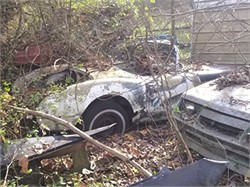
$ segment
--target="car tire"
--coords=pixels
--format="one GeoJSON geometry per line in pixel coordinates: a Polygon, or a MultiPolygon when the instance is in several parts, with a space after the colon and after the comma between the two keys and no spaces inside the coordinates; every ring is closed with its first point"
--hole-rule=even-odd
{"type": "Polygon", "coordinates": [[[131,118],[122,106],[113,101],[101,101],[99,102],[94,103],[84,112],[83,116],[84,126],[83,130],[91,130],[116,123],[118,123],[113,127],[112,127],[102,133],[99,133],[103,136],[106,136],[117,133],[118,134],[123,134],[127,128],[131,123],[131,118]]]}

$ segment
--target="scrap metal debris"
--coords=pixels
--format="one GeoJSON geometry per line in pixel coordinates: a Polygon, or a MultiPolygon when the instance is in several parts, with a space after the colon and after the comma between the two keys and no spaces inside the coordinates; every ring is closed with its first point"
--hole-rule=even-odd
{"type": "Polygon", "coordinates": [[[214,186],[218,183],[220,178],[223,174],[227,167],[228,162],[226,161],[218,161],[207,159],[202,159],[194,163],[193,163],[189,165],[171,172],[167,169],[166,168],[162,170],[157,174],[135,184],[131,185],[131,186],[135,187],[158,186],[214,186]]]}
{"type": "Polygon", "coordinates": [[[249,66],[245,66],[240,68],[235,70],[236,71],[229,72],[222,74],[223,75],[212,84],[215,84],[217,89],[221,90],[225,88],[226,87],[238,85],[248,85],[250,82],[250,68],[249,66]]]}

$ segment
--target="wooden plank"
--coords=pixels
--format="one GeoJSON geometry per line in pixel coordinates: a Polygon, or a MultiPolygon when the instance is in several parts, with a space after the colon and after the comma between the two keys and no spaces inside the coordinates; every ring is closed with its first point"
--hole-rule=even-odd
{"type": "Polygon", "coordinates": [[[82,146],[80,148],[73,151],[72,150],[71,156],[72,154],[73,164],[73,170],[74,172],[78,172],[81,173],[83,168],[88,168],[90,167],[90,163],[88,159],[87,152],[84,144],[82,142],[82,146]]]}
{"type": "Polygon", "coordinates": [[[209,17],[205,16],[207,17],[202,20],[203,19],[198,20],[200,19],[194,19],[193,21],[193,25],[201,23],[205,23],[203,22],[206,21],[206,20],[210,22],[210,23],[223,22],[223,23],[226,22],[224,23],[237,22],[245,22],[249,20],[250,20],[249,18],[241,18],[231,17],[227,17],[227,20],[225,16],[225,18],[226,19],[221,19],[224,18],[224,17],[220,17],[220,19],[215,19],[215,17],[209,17]],[[207,19],[210,18],[212,19],[207,19]]]}
{"type": "Polygon", "coordinates": [[[250,3],[249,5],[245,7],[242,9],[238,8],[232,9],[216,10],[214,9],[213,11],[195,12],[194,15],[194,21],[197,22],[203,22],[208,19],[212,21],[213,20],[221,20],[226,21],[234,19],[234,20],[239,19],[249,19],[250,17],[249,13],[250,9],[250,3]]]}
{"type": "MultiPolygon", "coordinates": [[[[216,63],[221,64],[241,64],[250,63],[250,56],[249,52],[250,47],[249,42],[250,44],[250,3],[246,4],[236,5],[222,7],[218,9],[215,7],[211,9],[207,9],[202,11],[195,11],[194,14],[192,36],[192,54],[194,59],[202,59],[216,63]]],[[[205,3],[212,4],[217,2],[208,1],[205,3]]]]}
{"type": "Polygon", "coordinates": [[[212,62],[212,63],[219,64],[250,64],[250,54],[246,55],[244,55],[246,59],[245,60],[237,54],[209,54],[199,53],[201,54],[196,53],[195,55],[194,53],[192,57],[195,59],[199,59],[212,62]]]}
{"type": "MultiPolygon", "coordinates": [[[[209,20],[209,23],[214,24],[221,24],[221,22],[229,24],[236,22],[239,22],[244,24],[248,24],[250,23],[250,19],[248,18],[243,18],[235,19],[233,16],[232,19],[224,20],[220,19],[222,20],[217,19],[213,19],[209,20]]],[[[197,20],[193,22],[193,25],[204,23],[204,20],[197,21],[197,20]]]]}
{"type": "Polygon", "coordinates": [[[196,23],[193,27],[193,33],[205,33],[212,32],[210,33],[216,32],[214,33],[225,32],[238,32],[249,31],[250,29],[250,19],[247,23],[241,22],[233,22],[229,23],[225,22],[221,21],[223,22],[210,23],[208,22],[198,23],[200,24],[196,23]]]}
{"type": "Polygon", "coordinates": [[[250,52],[250,42],[240,43],[234,42],[236,43],[226,43],[222,45],[216,43],[200,44],[196,44],[194,47],[196,53],[200,52],[213,53],[233,53],[241,53],[246,54],[250,52]]]}
{"type": "Polygon", "coordinates": [[[230,32],[224,33],[220,32],[216,33],[209,32],[207,33],[203,33],[193,34],[192,37],[192,43],[197,44],[212,43],[216,44],[225,43],[230,41],[235,42],[240,42],[245,43],[250,42],[250,32],[245,32],[239,31],[241,32],[230,32]]]}
{"type": "Polygon", "coordinates": [[[195,9],[214,8],[218,8],[228,6],[238,6],[236,7],[244,5],[248,3],[250,3],[250,1],[248,0],[240,0],[242,1],[236,0],[228,0],[224,1],[212,0],[194,0],[193,3],[193,4],[195,8],[195,9]]]}

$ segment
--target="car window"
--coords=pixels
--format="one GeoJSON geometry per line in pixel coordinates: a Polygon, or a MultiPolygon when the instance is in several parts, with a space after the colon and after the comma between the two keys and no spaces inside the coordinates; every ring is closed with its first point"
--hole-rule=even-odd
{"type": "Polygon", "coordinates": [[[66,87],[76,83],[82,82],[87,80],[91,79],[86,73],[74,70],[68,69],[61,72],[54,73],[49,75],[39,77],[30,84],[30,86],[33,86],[43,88],[47,87],[51,85],[63,86],[66,87]]]}

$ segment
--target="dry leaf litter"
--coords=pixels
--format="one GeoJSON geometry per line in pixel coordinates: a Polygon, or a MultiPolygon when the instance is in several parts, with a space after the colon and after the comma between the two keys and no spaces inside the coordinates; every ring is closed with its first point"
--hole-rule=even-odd
{"type": "Polygon", "coordinates": [[[217,89],[221,90],[227,87],[238,85],[247,85],[244,87],[250,87],[248,86],[250,82],[250,68],[249,66],[245,66],[235,70],[235,71],[230,72],[222,74],[222,76],[214,82],[216,85],[217,89]]]}
{"type": "MultiPolygon", "coordinates": [[[[171,170],[177,169],[187,165],[187,156],[185,151],[179,140],[176,138],[175,134],[170,127],[165,124],[156,126],[154,125],[147,125],[142,128],[127,133],[122,136],[116,135],[100,140],[101,142],[130,156],[142,166],[154,174],[155,174],[164,166],[171,170]]],[[[118,159],[118,158],[91,145],[87,144],[86,147],[89,155],[90,165],[90,169],[84,168],[81,174],[77,174],[77,178],[81,181],[81,185],[86,186],[128,186],[145,178],[137,169],[118,159]]],[[[72,177],[69,174],[73,165],[70,155],[45,160],[42,164],[45,170],[49,171],[45,177],[50,184],[52,176],[59,175],[63,176],[69,183],[69,186],[72,181],[72,177]]],[[[243,177],[232,172],[227,172],[222,178],[219,185],[228,185],[232,183],[244,185],[243,177]]],[[[202,158],[200,155],[192,151],[194,160],[198,160],[202,158]]]]}

